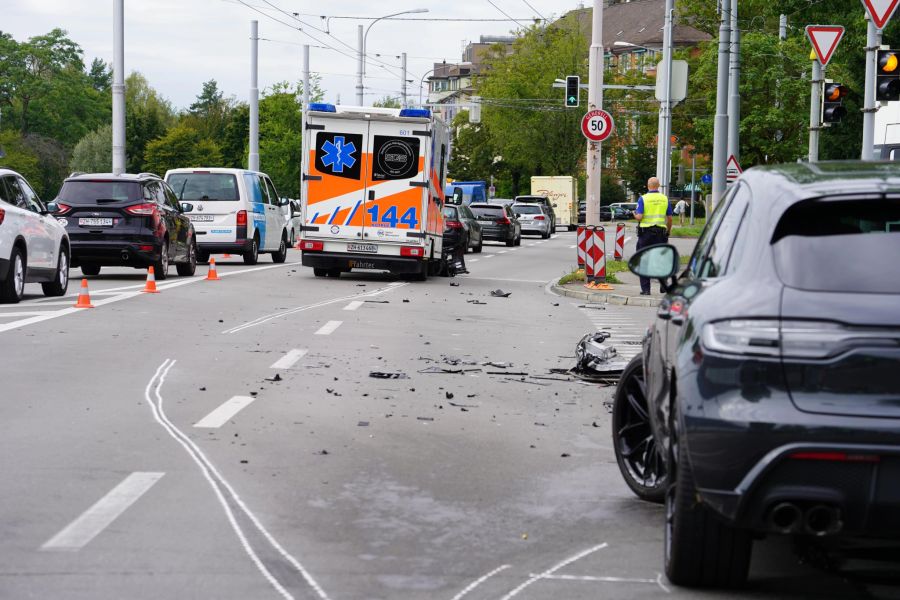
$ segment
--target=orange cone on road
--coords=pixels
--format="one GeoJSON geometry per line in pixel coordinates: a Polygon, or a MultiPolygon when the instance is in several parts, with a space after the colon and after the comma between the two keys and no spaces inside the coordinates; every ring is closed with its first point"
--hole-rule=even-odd
{"type": "Polygon", "coordinates": [[[87,279],[82,279],[81,285],[81,289],[76,303],[73,307],[80,308],[94,308],[94,306],[91,302],[88,287],[88,283],[87,279]]]}
{"type": "Polygon", "coordinates": [[[215,258],[210,258],[209,263],[209,267],[208,274],[206,278],[208,280],[218,280],[220,279],[217,274],[215,262],[215,258]]]}
{"type": "Polygon", "coordinates": [[[148,269],[147,279],[145,287],[141,292],[148,293],[159,293],[159,290],[157,289],[154,268],[151,264],[148,269]]]}

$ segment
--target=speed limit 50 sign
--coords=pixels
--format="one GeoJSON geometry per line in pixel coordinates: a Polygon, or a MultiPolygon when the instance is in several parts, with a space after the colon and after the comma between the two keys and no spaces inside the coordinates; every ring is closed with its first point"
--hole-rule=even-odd
{"type": "Polygon", "coordinates": [[[584,135],[588,140],[595,142],[601,142],[605,140],[612,134],[614,127],[612,116],[604,110],[600,109],[596,109],[586,113],[581,122],[581,128],[584,135]]]}

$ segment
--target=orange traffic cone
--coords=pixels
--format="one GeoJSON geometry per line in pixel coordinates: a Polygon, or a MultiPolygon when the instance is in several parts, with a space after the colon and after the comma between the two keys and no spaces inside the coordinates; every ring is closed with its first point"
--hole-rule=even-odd
{"type": "Polygon", "coordinates": [[[218,280],[220,279],[217,274],[215,262],[215,258],[210,258],[209,263],[209,267],[208,274],[206,278],[208,280],[218,280]]]}
{"type": "Polygon", "coordinates": [[[94,308],[94,306],[91,302],[88,288],[88,284],[87,279],[82,279],[81,285],[81,289],[76,303],[73,307],[80,308],[94,308]]]}
{"type": "Polygon", "coordinates": [[[145,287],[141,292],[148,293],[159,293],[156,284],[154,267],[151,265],[148,269],[147,279],[145,287]]]}

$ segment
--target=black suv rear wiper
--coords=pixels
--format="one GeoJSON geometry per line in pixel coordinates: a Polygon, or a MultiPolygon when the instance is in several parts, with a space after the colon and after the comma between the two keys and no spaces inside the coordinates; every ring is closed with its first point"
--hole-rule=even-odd
{"type": "Polygon", "coordinates": [[[100,199],[95,199],[95,202],[100,203],[108,203],[119,202],[128,201],[126,200],[121,199],[105,198],[98,198],[100,199]]]}

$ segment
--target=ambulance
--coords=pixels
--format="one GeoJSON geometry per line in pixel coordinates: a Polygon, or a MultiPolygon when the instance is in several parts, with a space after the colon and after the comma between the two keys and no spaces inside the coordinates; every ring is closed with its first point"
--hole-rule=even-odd
{"type": "Polygon", "coordinates": [[[442,269],[442,251],[444,187],[449,148],[449,128],[426,108],[400,109],[342,106],[311,102],[303,117],[303,152],[301,176],[301,226],[300,245],[303,266],[312,267],[317,277],[333,276],[359,269],[374,269],[422,280],[442,269]]]}

